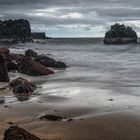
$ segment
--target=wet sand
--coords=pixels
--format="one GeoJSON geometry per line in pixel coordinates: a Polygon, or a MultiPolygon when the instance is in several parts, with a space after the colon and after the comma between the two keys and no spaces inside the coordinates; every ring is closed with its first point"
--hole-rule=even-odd
{"type": "MultiPolygon", "coordinates": [[[[73,105],[67,105],[64,101],[63,106],[56,103],[54,104],[48,103],[52,101],[52,98],[49,98],[47,103],[39,102],[29,101],[13,104],[0,104],[0,140],[2,140],[5,129],[9,127],[12,124],[16,124],[41,138],[44,138],[50,140],[140,140],[140,122],[139,118],[138,109],[130,112],[116,112],[102,115],[94,116],[94,109],[90,108],[73,105]],[[69,118],[73,118],[76,120],[68,122],[66,121],[59,122],[40,120],[38,118],[41,114],[45,112],[49,114],[61,115],[69,118]]],[[[5,91],[0,91],[0,96],[9,96],[9,92],[5,91]]],[[[56,101],[61,100],[56,98],[56,101]]]]}

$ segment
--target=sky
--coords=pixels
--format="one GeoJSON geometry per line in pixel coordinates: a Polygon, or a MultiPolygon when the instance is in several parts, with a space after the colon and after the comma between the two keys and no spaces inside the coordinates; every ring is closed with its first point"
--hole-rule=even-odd
{"type": "Polygon", "coordinates": [[[16,19],[23,18],[29,20],[31,24],[32,31],[37,32],[46,32],[46,35],[52,37],[104,37],[105,32],[109,29],[111,25],[117,22],[119,23],[123,23],[127,25],[131,26],[135,29],[140,37],[140,0],[0,0],[0,20],[11,19],[16,19]]]}

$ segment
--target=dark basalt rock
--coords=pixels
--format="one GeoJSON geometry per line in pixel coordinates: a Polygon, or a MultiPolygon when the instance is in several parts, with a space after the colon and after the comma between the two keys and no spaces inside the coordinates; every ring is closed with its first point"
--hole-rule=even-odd
{"type": "Polygon", "coordinates": [[[60,120],[64,119],[66,118],[56,115],[50,115],[46,114],[42,116],[38,119],[44,120],[53,121],[62,121],[60,120]]]}
{"type": "Polygon", "coordinates": [[[75,120],[71,118],[61,117],[63,116],[53,115],[46,114],[38,118],[41,120],[54,121],[73,121],[75,120]]]}
{"type": "Polygon", "coordinates": [[[25,51],[25,56],[33,57],[37,57],[38,56],[37,52],[34,51],[30,49],[29,49],[25,51]]]}
{"type": "Polygon", "coordinates": [[[19,61],[19,67],[18,72],[32,76],[41,76],[45,75],[54,74],[54,72],[46,67],[42,65],[27,57],[25,57],[19,61]]]}
{"type": "Polygon", "coordinates": [[[17,126],[11,126],[5,131],[4,135],[4,139],[2,140],[41,140],[41,139],[32,134],[21,128],[17,126]]]}
{"type": "Polygon", "coordinates": [[[17,71],[19,67],[18,64],[12,62],[8,62],[6,63],[6,67],[9,73],[9,71],[17,71]]]}
{"type": "Polygon", "coordinates": [[[31,30],[29,21],[22,19],[18,19],[20,20],[8,20],[0,21],[0,39],[13,39],[17,41],[21,41],[23,42],[32,40],[31,39],[31,30]]]}
{"type": "Polygon", "coordinates": [[[58,68],[66,68],[67,67],[66,64],[60,61],[57,61],[52,58],[49,57],[44,55],[40,55],[34,60],[37,62],[47,67],[58,68]]]}
{"type": "Polygon", "coordinates": [[[12,81],[11,81],[9,86],[13,91],[15,94],[30,95],[36,88],[37,87],[33,84],[29,82],[27,81],[29,80],[24,79],[20,77],[16,79],[12,81]]]}
{"type": "Polygon", "coordinates": [[[115,23],[117,24],[111,26],[111,29],[107,32],[106,32],[104,40],[105,45],[106,44],[124,44],[137,43],[137,38],[138,38],[136,33],[132,28],[128,26],[124,26],[124,24],[120,25],[122,24],[115,23]]]}
{"type": "Polygon", "coordinates": [[[0,82],[9,82],[10,81],[7,69],[5,65],[5,61],[3,56],[1,54],[0,57],[0,82]]]}
{"type": "Polygon", "coordinates": [[[55,66],[54,64],[54,68],[66,68],[67,67],[65,63],[60,61],[56,61],[55,66]]]}

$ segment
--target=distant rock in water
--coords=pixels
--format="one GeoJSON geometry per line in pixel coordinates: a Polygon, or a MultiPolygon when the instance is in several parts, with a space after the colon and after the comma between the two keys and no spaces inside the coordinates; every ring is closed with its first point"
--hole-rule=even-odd
{"type": "Polygon", "coordinates": [[[111,29],[107,32],[106,32],[104,40],[105,45],[106,44],[126,44],[133,43],[137,43],[137,38],[138,38],[136,33],[131,27],[127,26],[123,25],[125,24],[120,24],[116,23],[116,24],[111,26],[111,29]]]}
{"type": "Polygon", "coordinates": [[[22,19],[18,19],[20,20],[8,20],[0,21],[0,39],[13,39],[17,41],[22,41],[22,42],[26,41],[30,41],[31,39],[31,29],[29,21],[22,19]]]}
{"type": "Polygon", "coordinates": [[[31,35],[32,39],[47,39],[45,32],[32,32],[31,35]]]}

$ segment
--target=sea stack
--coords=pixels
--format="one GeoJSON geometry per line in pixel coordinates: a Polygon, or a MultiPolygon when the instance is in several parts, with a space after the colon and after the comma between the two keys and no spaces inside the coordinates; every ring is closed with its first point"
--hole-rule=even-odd
{"type": "Polygon", "coordinates": [[[104,43],[107,44],[124,44],[137,43],[137,37],[138,39],[137,34],[131,27],[127,26],[123,25],[125,24],[121,24],[115,23],[117,24],[112,25],[110,30],[106,32],[104,39],[104,43]]]}
{"type": "Polygon", "coordinates": [[[5,21],[0,20],[0,39],[13,39],[17,41],[30,41],[31,39],[31,29],[29,21],[28,21],[24,19],[20,19],[18,20],[3,20],[5,21]]]}
{"type": "Polygon", "coordinates": [[[10,81],[9,77],[8,72],[5,65],[5,60],[3,56],[4,55],[0,55],[0,82],[9,82],[10,81]]]}

